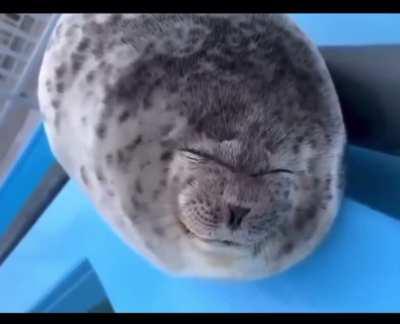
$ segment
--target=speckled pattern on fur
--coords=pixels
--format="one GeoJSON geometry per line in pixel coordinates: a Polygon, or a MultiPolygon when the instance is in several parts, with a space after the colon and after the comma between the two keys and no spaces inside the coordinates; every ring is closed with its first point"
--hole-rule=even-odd
{"type": "Polygon", "coordinates": [[[62,16],[54,31],[45,54],[39,78],[39,100],[50,145],[57,159],[71,177],[80,183],[99,211],[124,241],[161,269],[175,275],[250,279],[270,276],[294,265],[315,250],[332,225],[340,205],[343,189],[343,157],[345,133],[339,102],[328,71],[317,49],[287,16],[275,14],[182,14],[71,14],[62,16]]]}

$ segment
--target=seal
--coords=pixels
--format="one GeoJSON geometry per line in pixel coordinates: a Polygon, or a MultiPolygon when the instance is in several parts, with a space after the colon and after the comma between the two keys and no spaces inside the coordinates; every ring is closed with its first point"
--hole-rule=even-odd
{"type": "Polygon", "coordinates": [[[41,66],[38,95],[46,133],[53,153],[71,178],[79,182],[102,216],[126,243],[156,266],[170,274],[182,276],[247,279],[267,277],[288,269],[312,253],[329,231],[337,214],[343,191],[343,158],[346,136],[339,101],[327,68],[316,47],[286,15],[274,14],[68,14],[61,17],[52,35],[41,66]]]}

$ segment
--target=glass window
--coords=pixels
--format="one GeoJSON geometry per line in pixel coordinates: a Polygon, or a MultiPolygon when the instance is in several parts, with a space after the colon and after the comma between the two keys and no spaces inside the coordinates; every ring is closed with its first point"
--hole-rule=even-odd
{"type": "Polygon", "coordinates": [[[14,21],[17,22],[20,20],[21,16],[20,14],[5,14],[5,16],[14,21]]]}
{"type": "Polygon", "coordinates": [[[31,42],[27,42],[25,48],[24,53],[27,54],[31,54],[33,50],[34,46],[35,45],[31,42]]]}
{"type": "Polygon", "coordinates": [[[25,62],[19,61],[16,65],[15,69],[14,70],[15,74],[20,75],[22,72],[25,66],[25,62]]]}
{"type": "Polygon", "coordinates": [[[14,58],[9,55],[7,55],[4,59],[1,66],[4,69],[8,71],[11,71],[13,68],[15,64],[15,58],[14,58]]]}
{"type": "MultiPolygon", "coordinates": [[[[0,20],[7,24],[15,27],[17,26],[19,21],[18,21],[14,18],[18,18],[16,16],[16,14],[0,14],[0,20]]],[[[17,15],[20,16],[22,15],[17,15]]]]}
{"type": "Polygon", "coordinates": [[[0,46],[1,44],[7,47],[10,42],[12,35],[10,32],[3,30],[0,29],[0,46]]]}
{"type": "Polygon", "coordinates": [[[34,23],[34,19],[31,17],[27,15],[26,14],[23,18],[20,28],[22,30],[27,33],[30,33],[32,29],[32,27],[34,23]]]}
{"type": "Polygon", "coordinates": [[[13,40],[10,47],[11,49],[12,50],[18,53],[22,52],[23,48],[25,44],[25,40],[18,36],[15,36],[13,39],[13,40]]]}
{"type": "Polygon", "coordinates": [[[36,35],[36,36],[40,35],[40,33],[44,30],[45,24],[45,23],[39,20],[35,22],[32,29],[32,34],[36,35]]]}

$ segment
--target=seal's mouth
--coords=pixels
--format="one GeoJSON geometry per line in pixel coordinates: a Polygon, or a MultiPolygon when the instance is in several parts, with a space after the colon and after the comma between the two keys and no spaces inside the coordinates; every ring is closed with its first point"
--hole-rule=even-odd
{"type": "Polygon", "coordinates": [[[178,218],[178,223],[187,236],[192,239],[196,239],[206,243],[211,244],[227,247],[235,247],[239,248],[244,246],[243,245],[239,243],[232,241],[228,240],[208,239],[207,239],[200,237],[192,231],[179,219],[178,218]]]}

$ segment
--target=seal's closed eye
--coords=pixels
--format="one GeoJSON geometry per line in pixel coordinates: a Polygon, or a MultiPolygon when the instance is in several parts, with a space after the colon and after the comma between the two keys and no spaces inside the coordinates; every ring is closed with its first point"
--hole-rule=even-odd
{"type": "Polygon", "coordinates": [[[183,148],[179,150],[184,153],[188,153],[190,158],[194,156],[196,157],[198,161],[206,161],[204,160],[212,161],[224,167],[233,172],[235,172],[235,168],[229,164],[224,161],[223,161],[217,157],[213,156],[210,154],[206,152],[202,152],[198,150],[194,149],[187,148],[183,148]]]}
{"type": "Polygon", "coordinates": [[[250,175],[253,177],[258,177],[270,174],[279,173],[294,174],[294,172],[290,170],[286,169],[274,169],[270,170],[266,170],[253,174],[250,175]]]}

